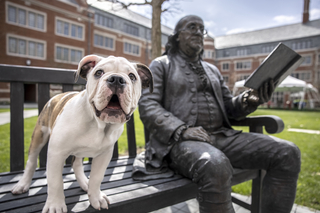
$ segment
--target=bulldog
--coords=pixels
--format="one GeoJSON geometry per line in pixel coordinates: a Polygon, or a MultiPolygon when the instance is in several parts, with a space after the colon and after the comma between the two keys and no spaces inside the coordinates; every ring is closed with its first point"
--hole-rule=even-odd
{"type": "Polygon", "coordinates": [[[112,56],[105,58],[94,55],[88,55],[81,60],[75,75],[76,81],[79,76],[87,80],[86,89],[80,92],[69,92],[58,95],[49,100],[40,114],[34,130],[29,150],[28,159],[24,173],[21,179],[12,189],[12,194],[20,194],[28,191],[32,180],[32,177],[37,166],[37,157],[45,144],[50,140],[48,145],[47,164],[47,170],[48,194],[46,202],[42,212],[67,212],[63,187],[62,173],[65,160],[70,155],[76,156],[72,166],[77,180],[81,188],[88,193],[89,201],[94,209],[108,208],[109,201],[106,195],[100,191],[100,186],[106,169],[111,159],[115,142],[116,142],[122,133],[124,128],[124,123],[128,121],[136,108],[140,97],[142,88],[149,88],[152,93],[153,87],[153,77],[148,67],[142,64],[133,64],[124,58],[112,56]],[[93,158],[91,167],[90,180],[85,176],[82,163],[83,157],[89,157],[93,158]]]}

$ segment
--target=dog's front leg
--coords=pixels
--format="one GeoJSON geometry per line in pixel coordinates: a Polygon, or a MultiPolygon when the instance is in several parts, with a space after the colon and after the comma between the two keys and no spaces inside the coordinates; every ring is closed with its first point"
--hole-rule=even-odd
{"type": "Polygon", "coordinates": [[[110,147],[107,151],[98,156],[92,160],[91,172],[90,175],[88,193],[90,203],[95,209],[108,208],[108,203],[110,203],[107,197],[100,189],[101,183],[104,177],[105,171],[111,159],[113,151],[113,147],[110,147]]]}
{"type": "Polygon", "coordinates": [[[48,152],[47,163],[47,175],[48,187],[47,192],[48,196],[44,207],[42,211],[42,213],[46,213],[67,212],[67,208],[65,203],[65,199],[63,185],[63,180],[62,175],[64,163],[67,156],[61,155],[61,153],[53,152],[48,152]]]}

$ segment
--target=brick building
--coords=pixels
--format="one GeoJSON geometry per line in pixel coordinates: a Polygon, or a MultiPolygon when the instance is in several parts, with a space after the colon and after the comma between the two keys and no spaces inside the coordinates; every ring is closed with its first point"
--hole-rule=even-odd
{"type": "MultiPolygon", "coordinates": [[[[0,2],[0,31],[1,29],[0,40],[5,45],[0,51],[0,64],[8,64],[71,69],[76,69],[79,61],[83,56],[90,54],[97,54],[103,56],[113,55],[125,57],[130,61],[143,63],[148,65],[151,61],[151,20],[129,10],[116,8],[112,3],[97,1],[89,5],[86,0],[6,0],[0,2]]],[[[306,58],[303,64],[294,72],[293,76],[312,84],[320,90],[320,19],[309,21],[308,6],[309,0],[305,0],[305,6],[303,16],[303,21],[300,23],[236,34],[221,36],[213,38],[209,36],[205,36],[203,59],[217,66],[220,70],[231,91],[235,82],[247,78],[260,64],[263,60],[280,41],[306,58]]],[[[36,102],[37,85],[33,84],[25,84],[25,102],[36,102]]],[[[0,103],[9,103],[10,89],[8,83],[0,83],[0,103]]],[[[162,48],[173,30],[162,25],[162,48]]],[[[282,100],[288,99],[287,94],[277,92],[272,99],[282,100]]],[[[51,85],[52,90],[60,89],[60,85],[51,85]]]]}
{"type": "MultiPolygon", "coordinates": [[[[90,5],[84,0],[8,0],[4,1],[0,1],[0,27],[1,33],[0,40],[4,45],[0,52],[0,63],[5,64],[22,65],[42,67],[49,67],[69,69],[76,69],[78,63],[83,56],[90,54],[97,54],[103,56],[113,55],[124,57],[133,62],[140,62],[146,64],[151,63],[151,20],[129,10],[114,8],[111,3],[105,2],[104,3],[98,2],[90,5]]],[[[25,84],[25,102],[36,102],[36,94],[37,90],[35,84],[25,84]]],[[[10,90],[8,83],[0,83],[0,102],[4,103],[9,102],[10,90]]],[[[162,25],[162,42],[163,48],[172,29],[162,25]]],[[[59,85],[51,85],[51,90],[60,89],[59,85]]]]}
{"type": "MultiPolygon", "coordinates": [[[[215,65],[218,67],[229,87],[232,91],[235,82],[245,79],[255,70],[272,50],[281,42],[295,51],[304,57],[304,61],[292,74],[292,76],[311,84],[319,90],[320,90],[320,19],[309,21],[309,0],[304,0],[304,8],[301,23],[293,24],[270,28],[235,34],[216,37],[214,38],[215,50],[215,65]]],[[[272,101],[272,105],[281,107],[285,107],[286,101],[291,99],[288,92],[277,92],[273,94],[272,101]]]]}

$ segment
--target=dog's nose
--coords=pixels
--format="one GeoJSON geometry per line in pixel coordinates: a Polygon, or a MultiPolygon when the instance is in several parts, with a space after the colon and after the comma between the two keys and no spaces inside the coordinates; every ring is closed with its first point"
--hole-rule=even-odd
{"type": "Polygon", "coordinates": [[[113,75],[114,76],[110,76],[107,80],[107,84],[110,85],[114,85],[112,86],[116,85],[123,86],[127,83],[126,82],[122,77],[113,75]]]}

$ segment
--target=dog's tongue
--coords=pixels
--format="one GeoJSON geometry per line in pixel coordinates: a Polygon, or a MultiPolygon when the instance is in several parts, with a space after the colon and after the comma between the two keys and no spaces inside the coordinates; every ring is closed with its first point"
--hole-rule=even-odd
{"type": "Polygon", "coordinates": [[[120,103],[118,102],[109,102],[108,106],[106,107],[109,109],[121,109],[120,103]]]}
{"type": "Polygon", "coordinates": [[[121,109],[121,106],[118,98],[115,94],[111,99],[109,103],[106,108],[111,109],[121,109]]]}

